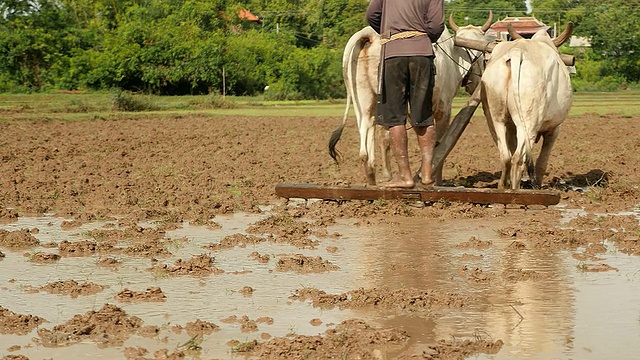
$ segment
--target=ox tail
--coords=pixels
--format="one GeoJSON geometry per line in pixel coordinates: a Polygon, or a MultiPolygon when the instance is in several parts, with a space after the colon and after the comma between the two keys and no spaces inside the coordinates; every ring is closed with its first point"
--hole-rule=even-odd
{"type": "Polygon", "coordinates": [[[524,147],[524,162],[528,176],[532,183],[536,185],[536,180],[535,167],[533,159],[533,145],[525,115],[525,111],[523,111],[522,95],[523,91],[527,91],[527,89],[521,89],[521,83],[522,65],[524,61],[524,55],[521,49],[516,47],[510,50],[511,79],[514,97],[514,101],[517,107],[518,116],[520,124],[516,124],[517,128],[519,125],[523,128],[525,136],[522,140],[524,147]]]}
{"type": "MultiPolygon", "coordinates": [[[[345,84],[347,96],[346,97],[346,104],[342,122],[340,126],[333,131],[330,137],[328,146],[329,154],[333,160],[337,163],[340,155],[339,151],[337,151],[336,146],[340,139],[348,118],[349,111],[352,100],[355,108],[359,105],[356,101],[356,88],[355,84],[357,64],[358,57],[365,44],[370,41],[370,34],[366,33],[361,30],[349,39],[344,51],[342,64],[343,66],[343,79],[345,84]]],[[[357,117],[360,114],[359,107],[355,111],[357,117]]]]}
{"type": "Polygon", "coordinates": [[[329,150],[329,154],[334,161],[338,164],[338,158],[340,155],[336,148],[336,146],[340,139],[348,117],[348,114],[351,102],[351,96],[349,91],[347,91],[346,105],[342,123],[332,132],[330,137],[328,146],[329,150]]]}

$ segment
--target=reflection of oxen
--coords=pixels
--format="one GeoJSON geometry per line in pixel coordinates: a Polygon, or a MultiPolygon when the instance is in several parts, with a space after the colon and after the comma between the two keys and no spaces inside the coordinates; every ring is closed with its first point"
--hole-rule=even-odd
{"type": "MultiPolygon", "coordinates": [[[[351,100],[353,102],[360,139],[359,156],[364,166],[367,182],[372,185],[376,185],[374,146],[375,130],[374,121],[378,91],[378,67],[380,60],[380,36],[370,27],[366,27],[352,36],[345,47],[343,58],[343,75],[347,93],[347,102],[342,124],[332,133],[329,143],[329,152],[332,158],[337,161],[336,145],[339,140],[346,122],[351,100]]],[[[461,85],[465,85],[468,92],[472,93],[479,83],[483,64],[481,51],[469,50],[454,46],[454,36],[446,28],[434,47],[436,74],[433,97],[434,117],[437,141],[441,138],[449,125],[452,101],[461,85]]],[[[449,22],[457,37],[481,40],[493,21],[491,11],[488,19],[482,27],[469,25],[459,28],[450,16],[449,22]]],[[[388,133],[384,130],[381,144],[382,174],[384,178],[390,178],[389,144],[388,133]]],[[[434,169],[434,177],[439,184],[442,178],[442,165],[438,169],[434,169]]]]}
{"type": "Polygon", "coordinates": [[[556,48],[570,38],[573,26],[570,22],[564,32],[554,40],[542,29],[530,39],[524,39],[509,26],[509,32],[514,41],[499,43],[494,49],[481,80],[481,94],[484,113],[492,135],[498,147],[502,164],[502,172],[499,187],[505,189],[508,185],[507,179],[508,174],[512,189],[518,189],[525,164],[529,175],[535,186],[540,186],[546,169],[551,149],[559,133],[559,127],[568,115],[572,101],[572,92],[569,72],[556,48]],[[532,155],[532,147],[541,137],[543,141],[539,156],[534,166],[532,155]]]}

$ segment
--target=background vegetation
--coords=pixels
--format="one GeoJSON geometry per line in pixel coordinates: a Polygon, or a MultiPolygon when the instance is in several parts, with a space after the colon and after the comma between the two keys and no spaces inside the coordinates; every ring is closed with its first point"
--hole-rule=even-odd
{"type": "MultiPolygon", "coordinates": [[[[266,99],[327,99],[344,97],[341,70],[342,49],[350,36],[365,25],[364,13],[368,4],[367,0],[247,0],[243,2],[222,0],[0,0],[0,92],[11,93],[46,92],[53,90],[124,90],[156,95],[217,94],[252,96],[263,92],[266,99]],[[252,22],[237,16],[245,8],[260,18],[262,23],[252,22]]],[[[574,84],[577,90],[606,90],[635,85],[640,81],[640,0],[532,0],[529,10],[524,0],[452,0],[446,3],[447,14],[453,11],[457,24],[482,24],[491,8],[497,17],[533,15],[549,25],[556,24],[561,28],[569,20],[577,24],[574,34],[590,38],[592,47],[577,50],[564,47],[563,52],[576,54],[578,62],[574,84]]],[[[120,101],[126,103],[126,95],[118,94],[120,101]]]]}

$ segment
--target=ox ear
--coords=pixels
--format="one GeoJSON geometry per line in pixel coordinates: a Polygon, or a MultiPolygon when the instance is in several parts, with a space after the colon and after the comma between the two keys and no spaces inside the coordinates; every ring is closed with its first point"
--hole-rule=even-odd
{"type": "Polygon", "coordinates": [[[524,38],[514,30],[513,27],[510,22],[508,23],[507,24],[507,29],[510,36],[513,40],[520,39],[524,38]]]}
{"type": "Polygon", "coordinates": [[[488,19],[487,20],[483,25],[481,28],[483,33],[484,33],[491,27],[493,18],[493,14],[492,10],[490,10],[488,19]]]}
{"type": "Polygon", "coordinates": [[[570,38],[573,30],[574,25],[572,22],[568,22],[566,27],[565,29],[559,36],[552,40],[555,46],[559,47],[570,38]]]}
{"type": "Polygon", "coordinates": [[[453,13],[451,13],[449,19],[449,24],[451,28],[454,32],[457,32],[459,28],[460,27],[456,25],[453,19],[453,13]]]}

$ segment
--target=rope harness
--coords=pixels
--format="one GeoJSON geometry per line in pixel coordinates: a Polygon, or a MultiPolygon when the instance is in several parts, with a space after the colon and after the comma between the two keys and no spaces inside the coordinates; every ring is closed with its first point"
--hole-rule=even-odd
{"type": "MultiPolygon", "coordinates": [[[[444,54],[455,64],[459,67],[464,70],[466,75],[464,77],[462,83],[463,87],[467,83],[469,76],[472,75],[482,76],[482,74],[473,74],[472,71],[473,67],[483,55],[485,52],[479,52],[479,54],[474,58],[469,50],[465,48],[466,53],[469,57],[470,67],[467,69],[463,66],[457,62],[455,60],[450,54],[446,52],[444,48],[440,45],[440,41],[433,44],[441,49],[444,54]]],[[[445,42],[455,37],[455,34],[447,38],[441,42],[445,42]]]]}
{"type": "Polygon", "coordinates": [[[391,41],[401,39],[405,39],[415,37],[428,35],[426,33],[417,31],[403,31],[405,32],[400,32],[390,36],[391,37],[385,38],[381,38],[381,44],[383,45],[391,41]]]}

